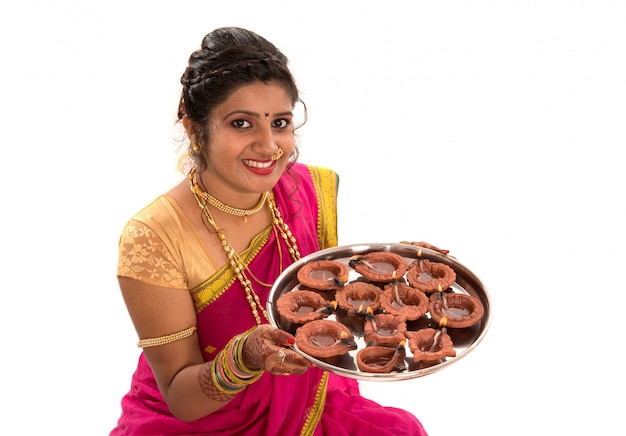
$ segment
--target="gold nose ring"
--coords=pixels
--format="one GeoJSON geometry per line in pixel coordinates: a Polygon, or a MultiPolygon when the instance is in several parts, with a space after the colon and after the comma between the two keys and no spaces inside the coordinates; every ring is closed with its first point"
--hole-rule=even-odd
{"type": "Polygon", "coordinates": [[[277,151],[276,152],[271,158],[272,161],[276,161],[280,159],[284,154],[284,152],[282,148],[278,147],[277,151]]]}

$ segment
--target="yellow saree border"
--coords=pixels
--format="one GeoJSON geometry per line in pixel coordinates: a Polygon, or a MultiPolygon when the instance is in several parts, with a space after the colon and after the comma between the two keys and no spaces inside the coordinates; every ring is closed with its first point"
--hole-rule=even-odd
{"type": "Polygon", "coordinates": [[[338,176],[334,171],[322,167],[308,166],[309,171],[313,181],[319,206],[318,213],[317,230],[320,247],[322,249],[338,245],[337,218],[337,206],[338,176]]]}
{"type": "Polygon", "coordinates": [[[314,403],[302,429],[300,436],[312,436],[322,416],[325,404],[326,398],[329,373],[325,371],[322,376],[319,383],[314,403]]]}
{"type": "MultiPolygon", "coordinates": [[[[196,310],[198,313],[216,300],[223,293],[229,288],[236,279],[236,275],[230,266],[230,264],[226,264],[210,277],[199,285],[190,290],[190,292],[193,298],[196,310]]],[[[241,261],[246,266],[250,264],[266,243],[271,235],[272,227],[270,226],[252,239],[249,247],[240,254],[241,261]]]]}

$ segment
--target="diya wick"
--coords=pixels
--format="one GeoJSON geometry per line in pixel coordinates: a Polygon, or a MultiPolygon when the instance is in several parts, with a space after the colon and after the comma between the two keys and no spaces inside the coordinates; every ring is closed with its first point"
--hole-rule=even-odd
{"type": "Polygon", "coordinates": [[[372,328],[373,326],[374,331],[378,331],[378,327],[375,321],[375,318],[374,313],[371,307],[367,305],[366,311],[365,309],[364,317],[372,323],[372,328]]]}
{"type": "MultiPolygon", "coordinates": [[[[438,343],[439,338],[443,335],[447,333],[447,327],[446,329],[447,321],[447,316],[443,316],[439,322],[440,329],[436,331],[433,337],[433,342],[429,350],[429,353],[433,353],[437,349],[438,343]]],[[[445,302],[445,296],[442,295],[442,296],[443,297],[445,302]]]]}
{"type": "Polygon", "coordinates": [[[443,306],[445,310],[448,310],[449,308],[445,292],[444,293],[442,287],[439,283],[438,287],[437,292],[440,297],[442,300],[443,306]]]}
{"type": "Polygon", "coordinates": [[[370,263],[360,255],[354,255],[349,261],[349,266],[353,268],[354,268],[354,266],[358,264],[362,264],[366,266],[372,270],[375,271],[377,270],[376,266],[370,263]]]}
{"type": "Polygon", "coordinates": [[[336,311],[338,305],[337,301],[333,300],[322,307],[316,310],[315,313],[321,313],[325,315],[330,315],[336,311]]]}
{"type": "Polygon", "coordinates": [[[327,281],[331,281],[336,287],[340,288],[344,286],[347,282],[348,281],[343,281],[339,278],[335,277],[330,277],[332,278],[328,278],[327,281]]]}
{"type": "Polygon", "coordinates": [[[406,347],[405,349],[406,342],[407,341],[403,340],[399,342],[397,349],[396,349],[398,353],[405,354],[406,354],[406,347]]]}
{"type": "Polygon", "coordinates": [[[352,347],[356,348],[356,343],[350,339],[348,333],[342,331],[339,338],[333,343],[329,345],[319,343],[315,337],[310,338],[310,342],[314,345],[321,347],[332,347],[336,345],[342,344],[352,348],[352,347]]]}
{"type": "MultiPolygon", "coordinates": [[[[349,266],[353,268],[358,264],[364,265],[370,269],[373,272],[384,274],[389,273],[386,271],[373,264],[367,260],[361,255],[356,255],[351,258],[349,262],[349,266]]],[[[392,273],[393,279],[397,275],[395,269],[392,273]]]]}
{"type": "Polygon", "coordinates": [[[403,302],[399,294],[399,285],[397,281],[395,279],[392,283],[395,298],[394,299],[397,304],[401,307],[405,307],[406,306],[403,302]]]}
{"type": "Polygon", "coordinates": [[[336,288],[342,288],[347,283],[347,279],[346,281],[343,281],[342,279],[335,277],[329,277],[322,280],[330,283],[336,288]]]}
{"type": "Polygon", "coordinates": [[[438,341],[441,336],[447,332],[447,328],[444,326],[435,333],[433,337],[433,342],[428,352],[432,353],[436,350],[438,345],[438,341]]]}
{"type": "Polygon", "coordinates": [[[374,311],[371,306],[367,303],[361,303],[361,304],[358,308],[355,314],[371,321],[374,323],[374,314],[377,313],[381,313],[381,310],[374,311]]]}
{"type": "Polygon", "coordinates": [[[449,308],[446,296],[444,292],[442,290],[440,285],[439,284],[439,289],[440,295],[442,299],[444,310],[449,310],[449,308]]]}

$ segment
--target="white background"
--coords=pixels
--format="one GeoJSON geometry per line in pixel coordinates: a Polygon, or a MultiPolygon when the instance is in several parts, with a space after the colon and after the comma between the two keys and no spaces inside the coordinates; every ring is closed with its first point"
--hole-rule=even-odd
{"type": "Polygon", "coordinates": [[[340,244],[425,240],[447,249],[480,277],[491,296],[494,319],[486,338],[472,353],[442,371],[407,382],[361,384],[365,396],[414,411],[432,435],[572,435],[619,434],[625,402],[623,369],[624,265],[624,161],[626,98],[626,3],[619,1],[272,1],[15,1],[4,1],[0,7],[0,67],[2,243],[1,363],[2,426],[12,434],[106,435],[114,425],[138,355],[135,334],[118,291],[115,275],[117,240],[123,223],[137,210],[177,180],[175,114],[180,78],[188,56],[208,31],[227,24],[251,28],[277,44],[289,56],[311,118],[301,131],[302,161],[330,167],[340,173],[340,244]]]}

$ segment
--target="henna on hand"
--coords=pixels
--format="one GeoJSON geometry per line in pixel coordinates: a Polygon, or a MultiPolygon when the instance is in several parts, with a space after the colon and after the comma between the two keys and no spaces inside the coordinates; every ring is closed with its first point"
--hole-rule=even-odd
{"type": "Polygon", "coordinates": [[[295,338],[287,332],[275,328],[269,325],[262,325],[251,332],[246,339],[243,348],[243,358],[245,363],[249,369],[262,369],[275,374],[300,374],[306,371],[309,365],[308,361],[303,357],[288,348],[281,347],[281,345],[290,346],[295,343],[295,338]]]}
{"type": "Polygon", "coordinates": [[[211,373],[211,362],[207,362],[201,366],[198,377],[200,388],[207,397],[215,401],[222,402],[228,402],[233,399],[234,395],[227,394],[220,391],[215,385],[212,378],[211,373]]]}

